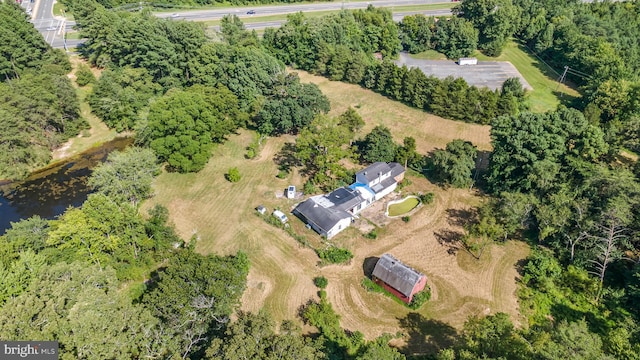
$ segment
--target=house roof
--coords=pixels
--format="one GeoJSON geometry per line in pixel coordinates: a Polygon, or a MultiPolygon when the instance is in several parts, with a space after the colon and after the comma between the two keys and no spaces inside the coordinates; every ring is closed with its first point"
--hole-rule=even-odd
{"type": "Polygon", "coordinates": [[[391,172],[391,176],[394,177],[404,172],[405,171],[404,167],[400,164],[396,162],[387,163],[383,162],[375,162],[366,168],[358,172],[357,175],[362,175],[366,179],[368,183],[374,180],[382,174],[385,174],[391,172]]]}
{"type": "Polygon", "coordinates": [[[374,180],[382,174],[386,174],[391,170],[388,164],[384,162],[375,162],[366,168],[358,172],[357,175],[362,175],[366,179],[368,183],[374,180]]]}
{"type": "MultiPolygon", "coordinates": [[[[316,197],[312,197],[301,203],[294,209],[293,213],[303,216],[305,221],[312,223],[325,232],[329,231],[342,220],[352,218],[349,214],[344,211],[330,207],[326,208],[318,203],[316,197]]],[[[324,196],[320,196],[319,198],[324,198],[324,196]]]]}
{"type": "Polygon", "coordinates": [[[383,254],[378,261],[373,271],[372,275],[381,280],[407,297],[410,297],[415,286],[424,275],[421,273],[404,264],[391,255],[389,254],[383,254]]]}
{"type": "Polygon", "coordinates": [[[347,187],[343,187],[337,189],[330,193],[324,196],[333,203],[333,206],[337,209],[341,210],[346,211],[350,210],[366,200],[361,196],[359,191],[347,187]]]}

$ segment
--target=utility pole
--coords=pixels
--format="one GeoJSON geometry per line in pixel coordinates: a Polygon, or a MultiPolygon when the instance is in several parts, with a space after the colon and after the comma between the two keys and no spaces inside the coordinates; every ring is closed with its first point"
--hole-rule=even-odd
{"type": "Polygon", "coordinates": [[[558,90],[560,84],[564,83],[566,77],[567,71],[568,73],[569,68],[568,66],[564,66],[564,71],[562,75],[560,77],[558,81],[559,82],[557,86],[556,91],[558,90]]]}

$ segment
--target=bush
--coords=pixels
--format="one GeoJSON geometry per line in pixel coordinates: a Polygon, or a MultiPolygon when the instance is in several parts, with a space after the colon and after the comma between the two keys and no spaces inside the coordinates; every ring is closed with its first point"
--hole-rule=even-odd
{"type": "Polygon", "coordinates": [[[426,205],[432,203],[434,199],[434,193],[429,192],[429,193],[424,194],[420,194],[418,195],[419,197],[421,202],[426,205]]]}
{"type": "Polygon", "coordinates": [[[353,258],[353,254],[349,250],[332,246],[330,248],[322,250],[316,250],[316,251],[321,260],[322,259],[324,263],[333,264],[342,264],[347,263],[353,258]]]}
{"type": "Polygon", "coordinates": [[[319,276],[321,277],[316,277],[313,279],[315,286],[321,289],[325,289],[326,288],[328,284],[328,280],[323,276],[319,276]]]}
{"type": "Polygon", "coordinates": [[[431,291],[428,285],[427,285],[424,290],[423,290],[419,292],[414,295],[412,300],[409,304],[408,306],[412,309],[418,309],[425,303],[429,300],[430,300],[431,295],[431,291]]]}
{"type": "Polygon", "coordinates": [[[408,223],[410,220],[410,216],[404,216],[401,218],[403,222],[408,223]]]}
{"type": "Polygon", "coordinates": [[[227,174],[225,174],[225,178],[229,181],[233,183],[240,181],[241,177],[240,173],[237,167],[230,168],[227,174]]]}
{"type": "Polygon", "coordinates": [[[385,293],[385,291],[383,287],[376,283],[374,281],[367,277],[366,277],[361,281],[361,285],[366,291],[370,292],[381,293],[385,293]]]}
{"type": "Polygon", "coordinates": [[[368,233],[364,235],[365,238],[375,240],[377,237],[378,236],[377,231],[375,228],[368,233]]]}
{"type": "Polygon", "coordinates": [[[91,69],[85,64],[80,64],[77,69],[76,72],[76,83],[80,86],[85,86],[88,84],[93,83],[97,80],[91,71],[91,69]]]}
{"type": "Polygon", "coordinates": [[[285,169],[280,169],[276,177],[280,179],[285,179],[288,175],[288,171],[285,169]]]}
{"type": "Polygon", "coordinates": [[[305,182],[304,186],[303,187],[303,192],[306,194],[312,194],[316,192],[316,188],[312,181],[308,180],[310,181],[305,182]]]}

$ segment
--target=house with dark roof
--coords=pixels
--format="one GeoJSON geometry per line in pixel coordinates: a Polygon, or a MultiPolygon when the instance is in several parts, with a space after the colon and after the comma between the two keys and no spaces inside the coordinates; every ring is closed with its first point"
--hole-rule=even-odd
{"type": "Polygon", "coordinates": [[[383,254],[376,264],[372,274],[372,280],[396,296],[402,301],[408,304],[412,301],[414,295],[424,289],[426,285],[426,276],[401,262],[390,254],[383,254]]]}
{"type": "Polygon", "coordinates": [[[375,194],[375,200],[378,200],[383,197],[394,191],[398,183],[404,179],[405,169],[401,164],[394,162],[390,163],[380,162],[376,162],[356,174],[356,184],[362,184],[368,186],[375,194]]]}
{"type": "Polygon", "coordinates": [[[404,167],[397,163],[389,163],[377,162],[357,174],[355,183],[347,187],[341,187],[325,195],[314,196],[297,205],[293,213],[322,236],[330,238],[349,226],[354,216],[374,202],[395,190],[398,181],[402,181],[404,177],[404,167]],[[375,173],[380,173],[377,177],[371,176],[375,173]]]}

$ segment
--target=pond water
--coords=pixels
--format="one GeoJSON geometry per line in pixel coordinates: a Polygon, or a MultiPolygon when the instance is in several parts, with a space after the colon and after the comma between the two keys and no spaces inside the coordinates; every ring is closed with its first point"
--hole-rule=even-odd
{"type": "Polygon", "coordinates": [[[91,190],[86,184],[93,167],[106,160],[108,154],[114,150],[122,150],[132,143],[132,138],[117,138],[100,146],[89,150],[77,156],[39,171],[33,174],[25,180],[17,182],[6,182],[0,185],[0,235],[4,234],[6,229],[10,228],[11,223],[37,215],[48,219],[52,219],[62,214],[67,208],[80,206],[86,199],[91,190]]]}

